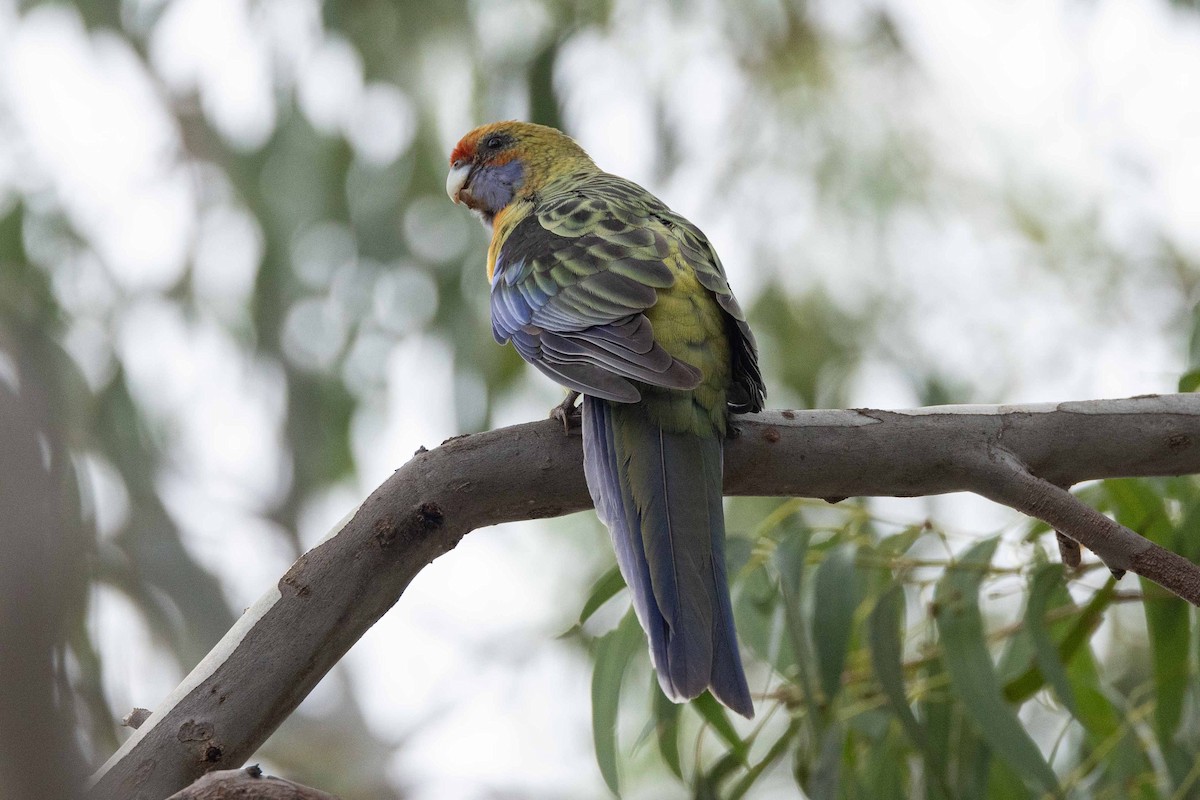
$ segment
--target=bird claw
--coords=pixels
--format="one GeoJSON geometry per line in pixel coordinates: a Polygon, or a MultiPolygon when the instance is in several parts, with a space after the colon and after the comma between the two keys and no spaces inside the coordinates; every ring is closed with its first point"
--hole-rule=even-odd
{"type": "Polygon", "coordinates": [[[566,399],[560,404],[552,408],[549,417],[558,420],[563,424],[564,435],[569,435],[573,425],[581,425],[582,410],[576,403],[581,394],[573,390],[568,392],[566,399]]]}

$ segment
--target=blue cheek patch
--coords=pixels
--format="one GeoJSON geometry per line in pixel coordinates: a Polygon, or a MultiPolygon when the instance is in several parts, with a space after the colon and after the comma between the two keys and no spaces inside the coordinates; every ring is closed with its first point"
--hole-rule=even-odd
{"type": "Polygon", "coordinates": [[[472,180],[470,192],[490,214],[496,214],[510,202],[523,182],[524,172],[522,164],[518,161],[512,161],[500,166],[482,168],[472,180]]]}

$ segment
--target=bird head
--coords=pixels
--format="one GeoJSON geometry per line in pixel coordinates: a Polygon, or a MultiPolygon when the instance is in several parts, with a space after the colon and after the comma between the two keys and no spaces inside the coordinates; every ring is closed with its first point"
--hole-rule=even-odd
{"type": "Polygon", "coordinates": [[[556,129],[531,123],[507,121],[481,126],[466,134],[452,151],[446,188],[451,199],[472,209],[489,227],[496,215],[516,199],[532,197],[550,182],[586,171],[597,171],[594,163],[574,141],[556,129]]]}

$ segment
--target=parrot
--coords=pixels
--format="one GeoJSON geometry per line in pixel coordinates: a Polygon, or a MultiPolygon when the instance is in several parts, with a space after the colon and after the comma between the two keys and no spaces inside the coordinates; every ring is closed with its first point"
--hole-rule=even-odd
{"type": "Polygon", "coordinates": [[[492,332],[498,344],[511,343],[523,359],[570,392],[559,413],[570,413],[579,395],[585,479],[598,515],[607,527],[663,692],[675,702],[685,702],[708,690],[726,707],[750,719],[755,713],[739,651],[726,572],[723,500],[723,442],[730,429],[730,413],[760,412],[766,397],[755,340],[712,245],[699,229],[638,184],[601,170],[574,140],[555,128],[517,120],[482,125],[466,134],[452,150],[446,189],[452,200],[469,208],[492,234],[486,258],[492,332]]]}

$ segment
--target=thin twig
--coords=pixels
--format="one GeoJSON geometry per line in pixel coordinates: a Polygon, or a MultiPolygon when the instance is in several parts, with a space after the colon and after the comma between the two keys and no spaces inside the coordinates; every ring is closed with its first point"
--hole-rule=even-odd
{"type": "Polygon", "coordinates": [[[980,482],[975,489],[977,493],[1051,524],[1059,532],[1093,551],[1116,574],[1129,570],[1149,579],[1200,607],[1200,568],[1182,557],[1163,548],[1088,506],[1066,490],[1031,473],[1015,454],[1001,447],[991,446],[980,463],[980,482]]]}

